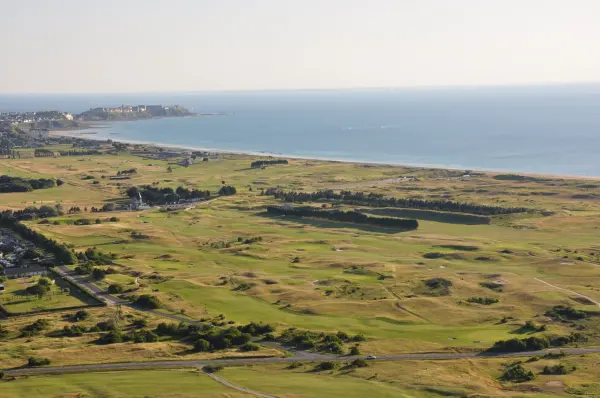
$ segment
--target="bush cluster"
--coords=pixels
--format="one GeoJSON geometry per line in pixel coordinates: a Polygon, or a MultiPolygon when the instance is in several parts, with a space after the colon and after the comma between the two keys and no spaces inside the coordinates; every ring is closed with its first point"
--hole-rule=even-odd
{"type": "Polygon", "coordinates": [[[273,165],[288,164],[288,160],[284,159],[276,159],[274,160],[266,160],[256,161],[251,163],[251,168],[261,168],[269,165],[273,165]]]}
{"type": "Polygon", "coordinates": [[[467,300],[467,301],[471,303],[475,303],[485,305],[489,305],[494,304],[499,302],[499,299],[495,298],[483,297],[472,297],[467,300]]]}
{"type": "Polygon", "coordinates": [[[365,337],[361,334],[351,337],[346,333],[341,331],[335,334],[318,333],[294,328],[289,328],[283,332],[279,339],[284,344],[298,349],[307,350],[315,350],[321,352],[337,354],[342,354],[345,352],[344,343],[365,341],[365,337]]]}

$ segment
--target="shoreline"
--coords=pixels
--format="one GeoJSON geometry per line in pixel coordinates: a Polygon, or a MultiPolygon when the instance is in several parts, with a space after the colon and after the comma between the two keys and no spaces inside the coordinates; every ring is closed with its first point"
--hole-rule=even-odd
{"type": "MultiPolygon", "coordinates": [[[[104,141],[111,140],[115,142],[121,142],[136,145],[144,145],[156,147],[161,147],[186,151],[199,151],[210,152],[220,154],[285,158],[310,161],[310,160],[327,162],[397,167],[460,171],[469,171],[494,175],[503,174],[511,174],[539,178],[600,181],[600,176],[586,176],[550,173],[540,173],[523,171],[460,167],[447,165],[431,164],[394,163],[386,162],[364,161],[353,159],[343,159],[325,158],[314,156],[290,155],[260,151],[229,150],[225,149],[198,147],[182,144],[172,144],[156,142],[123,139],[97,136],[98,133],[87,133],[84,131],[93,128],[108,128],[107,124],[124,122],[128,121],[105,121],[98,125],[91,124],[96,122],[84,122],[90,124],[80,128],[70,129],[61,129],[51,130],[49,135],[54,136],[59,136],[97,141],[104,141]]],[[[191,117],[201,117],[199,115],[191,117]]]]}

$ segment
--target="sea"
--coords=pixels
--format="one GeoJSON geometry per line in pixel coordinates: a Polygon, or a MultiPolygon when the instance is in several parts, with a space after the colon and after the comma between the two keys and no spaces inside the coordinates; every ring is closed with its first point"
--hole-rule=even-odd
{"type": "Polygon", "coordinates": [[[147,104],[180,104],[202,116],[186,118],[169,118],[109,123],[102,128],[93,128],[87,131],[91,137],[120,141],[154,143],[206,150],[346,161],[464,169],[600,177],[600,84],[570,85],[446,88],[277,91],[182,93],[35,95],[0,95],[0,112],[14,111],[55,110],[78,113],[93,107],[147,104]]]}

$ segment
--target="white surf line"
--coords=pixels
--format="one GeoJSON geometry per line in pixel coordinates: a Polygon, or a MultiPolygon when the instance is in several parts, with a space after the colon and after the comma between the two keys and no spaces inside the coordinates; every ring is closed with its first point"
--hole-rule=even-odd
{"type": "Polygon", "coordinates": [[[567,292],[572,294],[586,299],[600,307],[600,302],[597,301],[589,297],[574,291],[557,286],[549,283],[538,278],[534,278],[534,279],[547,285],[554,288],[567,292]]]}
{"type": "Polygon", "coordinates": [[[204,371],[205,374],[214,380],[223,385],[236,390],[263,398],[278,398],[277,396],[269,395],[258,392],[241,387],[233,384],[222,378],[218,376],[213,373],[211,373],[204,371]]]}

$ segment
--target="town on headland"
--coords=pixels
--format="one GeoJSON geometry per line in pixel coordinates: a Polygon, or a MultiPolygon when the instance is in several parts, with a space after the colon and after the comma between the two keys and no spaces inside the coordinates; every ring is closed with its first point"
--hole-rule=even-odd
{"type": "Polygon", "coordinates": [[[131,120],[146,119],[168,117],[184,117],[196,115],[183,106],[179,105],[123,105],[115,107],[99,107],[90,109],[79,114],[73,114],[68,112],[54,111],[43,111],[9,112],[0,113],[0,133],[17,129],[27,132],[34,129],[34,133],[38,133],[42,130],[77,128],[81,127],[81,122],[98,121],[108,121],[131,120]]]}

